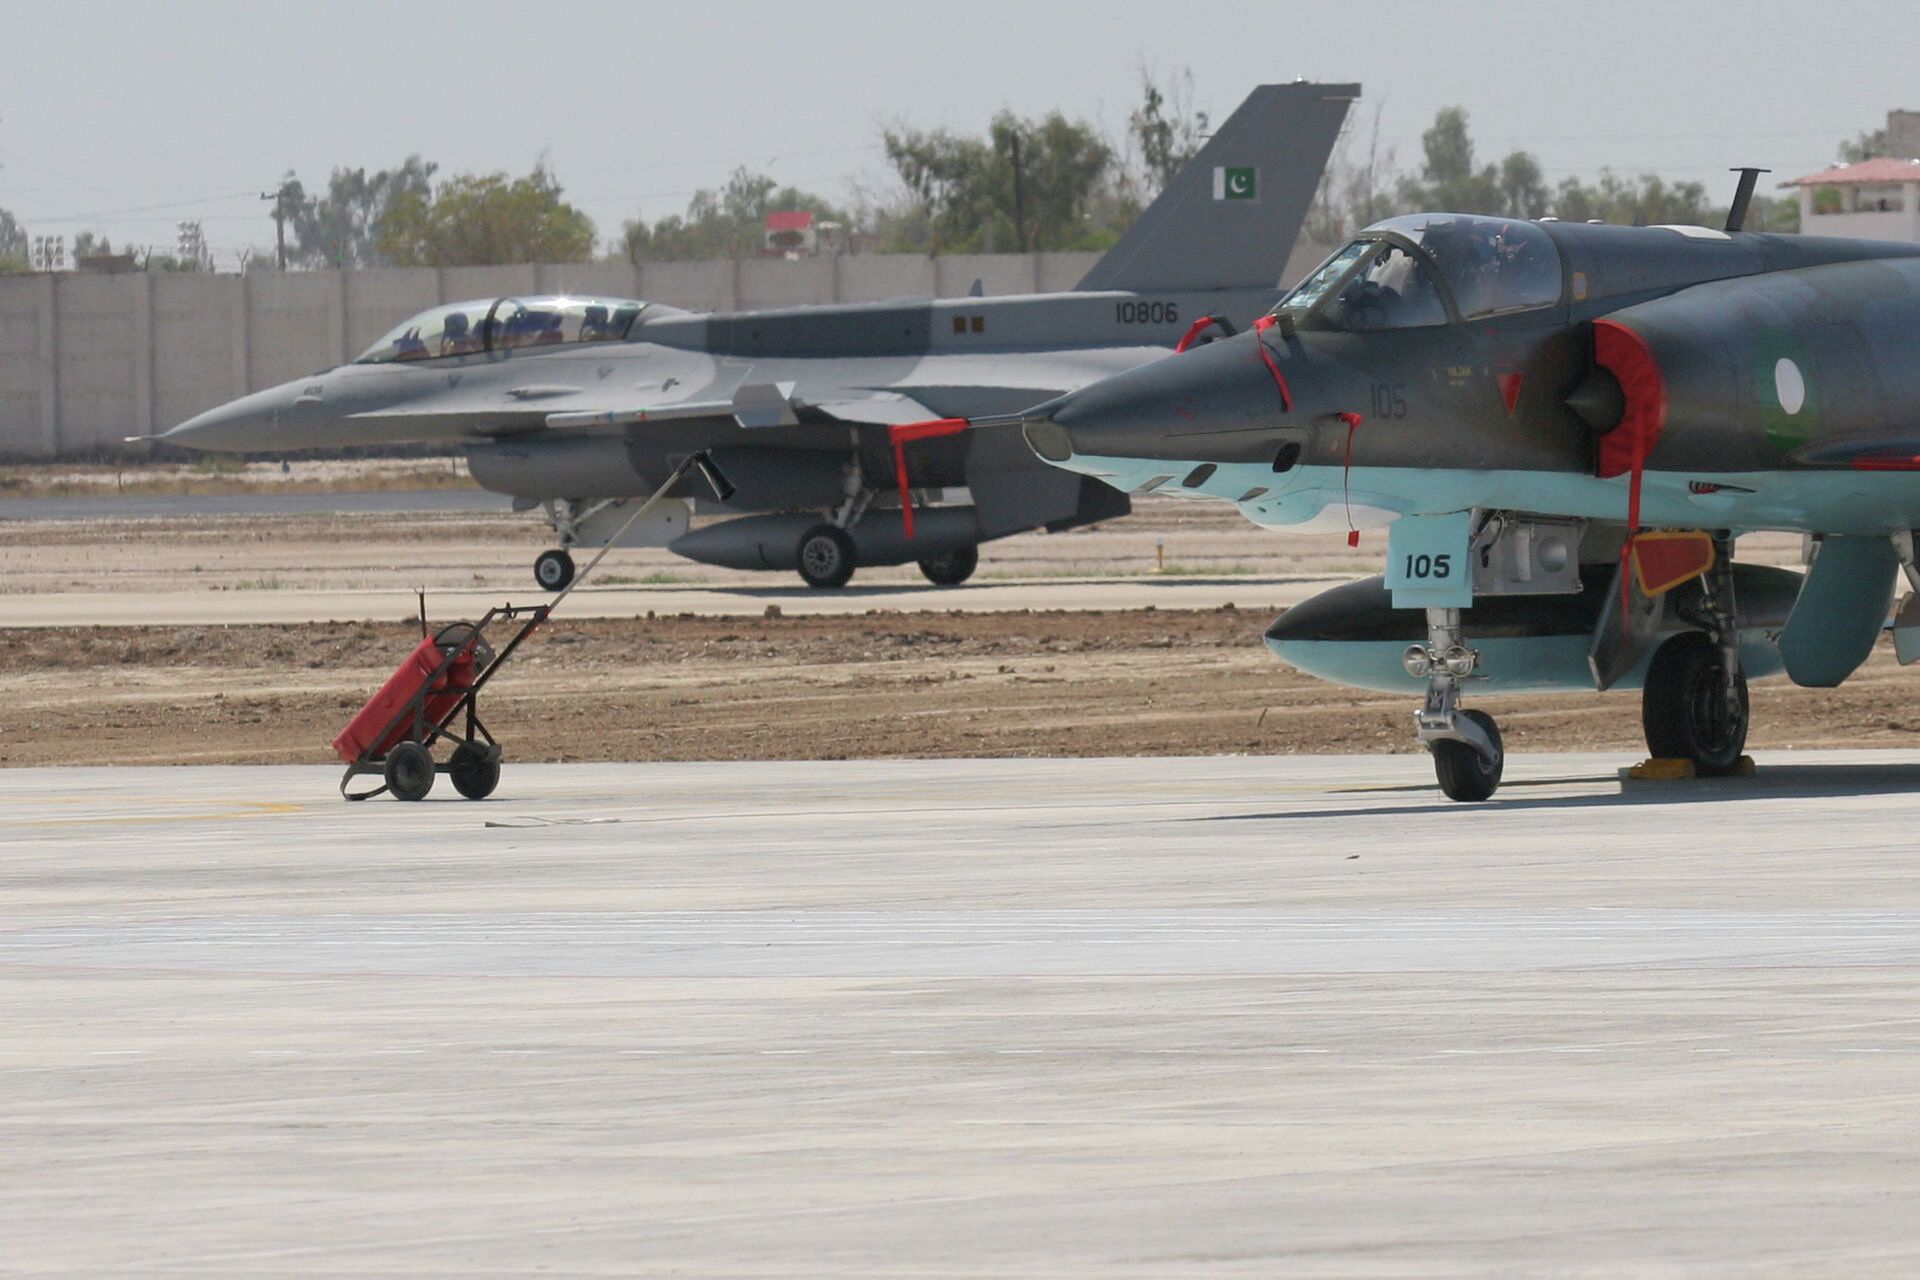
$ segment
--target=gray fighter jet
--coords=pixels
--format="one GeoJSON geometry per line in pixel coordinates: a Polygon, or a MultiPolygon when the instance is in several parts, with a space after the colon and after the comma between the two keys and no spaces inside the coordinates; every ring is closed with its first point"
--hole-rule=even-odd
{"type": "Polygon", "coordinates": [[[231,402],[167,431],[160,440],[201,449],[258,452],[425,441],[466,441],[473,478],[527,510],[542,507],[560,545],[535,562],[539,585],[558,591],[573,579],[572,546],[605,544],[627,520],[621,508],[651,491],[683,457],[705,449],[735,488],[721,512],[734,517],[691,532],[692,491],[625,536],[702,562],[743,569],[796,570],[811,587],[842,587],[857,567],[915,562],[934,584],[959,584],[975,570],[980,543],[1036,528],[1063,529],[1127,514],[1129,499],[1105,484],[1041,464],[1015,429],[928,439],[902,458],[889,429],[926,420],[1004,416],[1247,325],[1277,302],[1279,278],[1358,85],[1293,84],[1258,87],[1072,293],[828,306],[702,315],[638,301],[587,297],[500,298],[440,307],[402,323],[356,362],[231,402]]]}

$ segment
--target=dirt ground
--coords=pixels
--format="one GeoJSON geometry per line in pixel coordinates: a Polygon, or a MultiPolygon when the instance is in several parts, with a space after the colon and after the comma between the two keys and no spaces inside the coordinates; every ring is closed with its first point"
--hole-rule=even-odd
{"type": "MultiPolygon", "coordinates": [[[[1206,612],[911,614],[736,619],[681,617],[631,622],[556,622],[505,669],[485,700],[487,720],[515,760],[832,759],[873,757],[1373,752],[1412,751],[1411,698],[1333,689],[1288,670],[1259,644],[1265,613],[1218,609],[1206,612]]],[[[418,637],[404,626],[371,624],[292,631],[273,628],[105,628],[11,633],[0,647],[0,765],[328,762],[328,743],[418,637]]],[[[1755,688],[1754,746],[1908,746],[1920,729],[1909,675],[1884,651],[1841,691],[1807,691],[1772,681],[1755,688]]],[[[1642,753],[1636,694],[1486,699],[1515,751],[1589,749],[1642,753]]]]}
{"type": "MultiPolygon", "coordinates": [[[[1301,677],[1270,656],[1259,639],[1274,610],[1260,607],[1264,578],[1303,572],[1359,576],[1378,571],[1385,537],[1370,533],[1356,552],[1341,537],[1288,538],[1254,529],[1226,507],[1149,499],[1133,517],[1093,529],[1012,537],[985,549],[981,575],[1016,580],[1201,575],[1248,583],[1237,610],[948,613],[929,592],[928,611],[754,618],[676,616],[627,622],[555,619],[488,691],[486,716],[514,760],[631,760],[1412,751],[1412,699],[1338,689],[1301,677]]],[[[418,632],[399,623],[302,626],[109,627],[0,631],[0,765],[329,761],[328,742],[409,650],[418,632]]],[[[475,514],[0,521],[0,595],[56,591],[287,592],[334,587],[498,587],[525,594],[528,564],[545,539],[531,516],[475,514]]],[[[1754,746],[1906,746],[1920,727],[1914,680],[1883,651],[1841,691],[1806,691],[1775,681],[1755,687],[1754,746]]],[[[1487,699],[1515,750],[1642,750],[1636,694],[1487,699]]],[[[688,564],[660,550],[622,550],[609,558],[605,582],[784,582],[783,575],[745,575],[688,564]]],[[[1796,538],[1743,539],[1741,558],[1795,563],[1796,538]]],[[[863,573],[861,581],[916,581],[909,568],[863,573]]]]}

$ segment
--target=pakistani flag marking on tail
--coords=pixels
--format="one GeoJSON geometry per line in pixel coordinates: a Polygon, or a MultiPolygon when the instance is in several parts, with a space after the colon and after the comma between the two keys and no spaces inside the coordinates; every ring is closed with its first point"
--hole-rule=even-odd
{"type": "Polygon", "coordinates": [[[1253,200],[1257,198],[1257,169],[1250,167],[1215,167],[1213,175],[1213,197],[1216,201],[1235,200],[1253,200]]]}

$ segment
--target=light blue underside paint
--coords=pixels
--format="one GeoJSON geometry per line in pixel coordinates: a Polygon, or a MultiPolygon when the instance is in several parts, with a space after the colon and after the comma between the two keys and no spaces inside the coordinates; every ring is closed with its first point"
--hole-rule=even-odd
{"type": "MultiPolygon", "coordinates": [[[[1555,636],[1524,639],[1474,639],[1469,631],[1468,644],[1482,654],[1481,669],[1465,689],[1466,695],[1594,691],[1594,683],[1587,662],[1588,636],[1555,636]]],[[[1268,647],[1285,662],[1308,675],[1343,686],[1418,696],[1426,691],[1427,681],[1409,676],[1401,662],[1408,642],[1382,641],[1307,641],[1269,642],[1268,647]]],[[[1785,669],[1778,648],[1770,634],[1746,637],[1742,645],[1742,667],[1750,681],[1779,675],[1785,669]]],[[[1615,688],[1641,688],[1652,651],[1615,688]]]]}
{"type": "Polygon", "coordinates": [[[1779,643],[1787,671],[1797,685],[1822,688],[1838,687],[1868,658],[1882,630],[1893,595],[1900,566],[1889,538],[1827,537],[1814,560],[1779,643]]]}
{"type": "MultiPolygon", "coordinates": [[[[1340,467],[1307,466],[1277,476],[1266,463],[1220,464],[1204,484],[1188,491],[1166,483],[1156,491],[1235,502],[1244,516],[1256,524],[1281,530],[1321,521],[1314,531],[1346,526],[1342,517],[1349,506],[1358,513],[1438,514],[1484,508],[1570,516],[1624,523],[1628,498],[1627,478],[1602,479],[1572,473],[1365,468],[1354,473],[1350,490],[1340,467]],[[1249,504],[1236,501],[1257,486],[1268,491],[1249,504]]],[[[1821,471],[1814,472],[1646,473],[1642,492],[1643,526],[1875,534],[1920,526],[1920,473],[1821,471]],[[1689,482],[1734,486],[1755,491],[1692,494],[1689,482]]],[[[1200,462],[1075,456],[1066,466],[1131,492],[1156,476],[1182,476],[1200,462]]],[[[1387,520],[1360,518],[1356,525],[1376,527],[1387,520]]]]}

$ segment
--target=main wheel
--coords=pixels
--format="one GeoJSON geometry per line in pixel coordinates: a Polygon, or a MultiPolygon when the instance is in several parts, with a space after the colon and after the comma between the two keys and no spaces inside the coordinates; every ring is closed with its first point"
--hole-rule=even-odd
{"type": "Polygon", "coordinates": [[[431,754],[420,743],[408,741],[397,744],[387,756],[384,766],[384,778],[390,792],[396,799],[404,801],[417,801],[426,797],[432,789],[435,776],[435,766],[431,754]]]}
{"type": "Polygon", "coordinates": [[[797,551],[797,564],[800,575],[809,587],[820,589],[836,589],[845,585],[854,573],[856,552],[853,540],[846,532],[832,525],[822,524],[808,529],[800,539],[797,551]]]}
{"type": "Polygon", "coordinates": [[[551,592],[559,592],[572,583],[576,574],[575,564],[570,554],[566,550],[556,549],[547,551],[538,557],[535,563],[534,574],[536,581],[541,588],[551,592]]]}
{"type": "Polygon", "coordinates": [[[945,586],[960,585],[970,578],[978,566],[979,556],[978,547],[968,546],[951,551],[940,553],[919,560],[918,565],[924,576],[933,584],[945,586]]]}
{"type": "Polygon", "coordinates": [[[1464,742],[1448,739],[1434,741],[1431,747],[1437,778],[1444,794],[1451,800],[1466,802],[1485,801],[1496,791],[1501,781],[1504,765],[1504,746],[1499,729],[1492,716],[1477,710],[1467,710],[1457,713],[1474,721],[1484,732],[1494,748],[1494,758],[1489,764],[1475,748],[1464,742]]]}
{"type": "Polygon", "coordinates": [[[491,795],[498,785],[501,773],[500,756],[497,748],[492,749],[477,743],[463,743],[454,751],[450,763],[449,774],[456,791],[469,800],[481,800],[491,795]]]}
{"type": "Polygon", "coordinates": [[[1750,706],[1745,676],[1735,675],[1732,704],[1726,697],[1727,665],[1719,647],[1706,633],[1695,631],[1672,637],[1659,648],[1650,664],[1643,690],[1643,725],[1647,746],[1655,758],[1692,760],[1697,776],[1724,776],[1735,771],[1743,754],[1749,726],[1750,706]]]}

